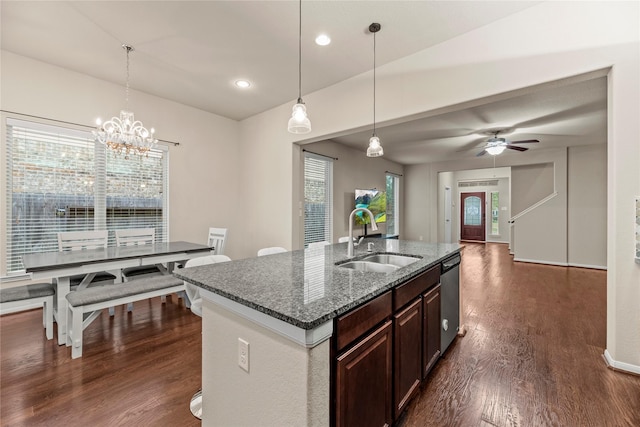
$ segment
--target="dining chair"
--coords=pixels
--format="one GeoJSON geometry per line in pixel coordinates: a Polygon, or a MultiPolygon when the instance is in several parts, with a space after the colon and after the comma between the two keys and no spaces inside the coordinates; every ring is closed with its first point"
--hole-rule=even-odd
{"type": "MultiPolygon", "coordinates": [[[[108,230],[93,230],[91,231],[82,231],[58,232],[58,248],[60,252],[107,248],[108,242],[108,230]]],[[[103,271],[94,274],[90,280],[85,274],[72,275],[69,280],[71,290],[84,287],[114,284],[117,278],[116,276],[110,273],[103,271]]],[[[110,306],[109,311],[110,316],[115,315],[115,309],[110,306]]]]}
{"type": "Polygon", "coordinates": [[[257,256],[263,256],[267,255],[280,253],[288,251],[284,248],[280,247],[266,247],[268,248],[263,248],[258,250],[257,252],[257,256]]]}
{"type": "Polygon", "coordinates": [[[224,249],[226,241],[228,234],[228,228],[218,228],[210,227],[208,235],[208,246],[214,247],[213,254],[218,255],[224,254],[224,249]]]}
{"type": "MultiPolygon", "coordinates": [[[[97,230],[95,231],[82,231],[58,232],[58,248],[60,252],[69,251],[86,250],[91,249],[106,248],[108,243],[108,230],[97,230]]],[[[81,285],[92,285],[113,284],[117,277],[107,272],[99,272],[87,283],[83,274],[74,275],[70,277],[70,287],[75,288],[81,285]]]]}
{"type": "MultiPolygon", "coordinates": [[[[202,298],[199,291],[200,288],[186,281],[184,282],[187,295],[188,305],[192,313],[202,318],[202,298]]],[[[223,255],[209,255],[207,256],[199,257],[188,260],[183,268],[193,267],[211,264],[231,261],[230,257],[223,255]]],[[[193,415],[199,419],[202,417],[202,391],[200,388],[192,397],[190,401],[190,409],[193,415]]]]}
{"type": "Polygon", "coordinates": [[[330,244],[330,242],[325,241],[322,241],[318,242],[313,242],[308,244],[308,248],[320,248],[330,244]]]}
{"type": "Polygon", "coordinates": [[[338,239],[338,243],[344,243],[349,241],[350,237],[348,236],[343,236],[338,239]]]}
{"type": "MultiPolygon", "coordinates": [[[[121,229],[115,231],[116,246],[120,247],[125,246],[132,246],[151,245],[155,243],[155,228],[137,228],[133,229],[121,229]]],[[[124,281],[135,279],[133,278],[157,275],[163,275],[162,271],[155,265],[149,265],[145,266],[139,266],[126,268],[122,269],[122,276],[124,281]]]]}

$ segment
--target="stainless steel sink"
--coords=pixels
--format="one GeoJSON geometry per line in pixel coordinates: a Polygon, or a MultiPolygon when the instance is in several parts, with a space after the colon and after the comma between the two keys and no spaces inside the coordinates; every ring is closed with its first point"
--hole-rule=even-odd
{"type": "Polygon", "coordinates": [[[364,261],[352,261],[337,265],[340,267],[347,268],[359,271],[369,272],[386,273],[390,273],[395,271],[400,267],[393,265],[389,264],[372,262],[364,261]]]}
{"type": "Polygon", "coordinates": [[[415,262],[419,261],[420,258],[410,256],[406,256],[390,254],[376,254],[365,257],[361,261],[376,263],[395,266],[396,267],[402,267],[407,266],[415,262]]]}

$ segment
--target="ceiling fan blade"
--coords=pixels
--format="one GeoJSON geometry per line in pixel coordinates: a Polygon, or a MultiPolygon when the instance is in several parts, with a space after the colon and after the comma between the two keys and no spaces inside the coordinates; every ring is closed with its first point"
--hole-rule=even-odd
{"type": "Polygon", "coordinates": [[[478,157],[482,156],[486,154],[486,149],[485,151],[484,149],[475,155],[478,157]]]}
{"type": "Polygon", "coordinates": [[[510,144],[514,144],[529,143],[539,143],[540,141],[536,139],[531,139],[527,140],[522,140],[514,141],[510,141],[510,144]]]}
{"type": "Polygon", "coordinates": [[[528,150],[528,148],[515,146],[509,145],[507,145],[506,148],[514,150],[523,152],[528,150]]]}

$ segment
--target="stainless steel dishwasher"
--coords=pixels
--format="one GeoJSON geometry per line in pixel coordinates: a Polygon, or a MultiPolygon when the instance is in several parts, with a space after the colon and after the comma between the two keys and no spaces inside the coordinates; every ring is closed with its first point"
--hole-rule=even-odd
{"type": "Polygon", "coordinates": [[[460,322],[459,311],[459,300],[460,296],[459,285],[459,265],[461,261],[460,253],[457,253],[441,262],[441,277],[440,277],[441,291],[441,354],[445,354],[444,353],[456,336],[459,329],[460,322]]]}

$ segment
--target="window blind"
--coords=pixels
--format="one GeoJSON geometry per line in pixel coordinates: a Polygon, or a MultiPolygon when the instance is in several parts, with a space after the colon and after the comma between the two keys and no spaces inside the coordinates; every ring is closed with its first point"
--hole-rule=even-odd
{"type": "MultiPolygon", "coordinates": [[[[89,132],[8,118],[6,129],[6,192],[5,227],[2,238],[5,243],[5,258],[3,262],[3,274],[20,273],[23,269],[21,258],[26,253],[58,250],[57,232],[101,229],[114,230],[120,228],[155,227],[157,241],[166,241],[167,231],[166,187],[167,165],[166,147],[151,152],[148,157],[124,159],[95,142],[89,132]]],[[[110,244],[114,244],[114,233],[110,233],[110,244]]]]}
{"type": "Polygon", "coordinates": [[[392,235],[398,235],[400,230],[399,221],[399,194],[400,178],[394,174],[386,174],[386,200],[387,204],[386,211],[386,220],[387,234],[392,235]]]}
{"type": "Polygon", "coordinates": [[[332,219],[333,203],[332,192],[333,162],[328,158],[314,155],[305,151],[304,160],[304,188],[305,208],[304,231],[304,246],[307,247],[309,243],[324,241],[331,242],[333,229],[332,219]]]}

